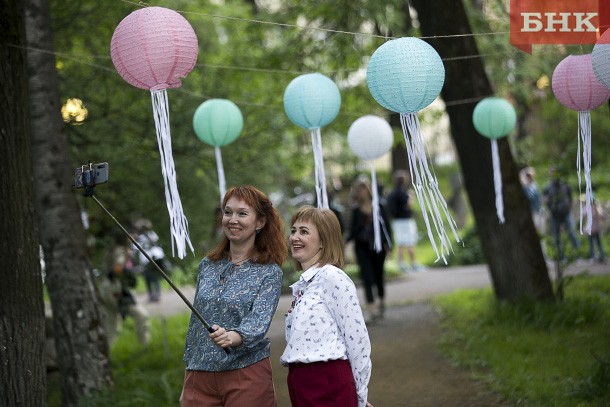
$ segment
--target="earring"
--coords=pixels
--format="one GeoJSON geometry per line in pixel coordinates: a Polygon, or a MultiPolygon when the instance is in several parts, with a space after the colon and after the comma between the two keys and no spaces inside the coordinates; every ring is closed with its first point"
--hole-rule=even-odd
{"type": "Polygon", "coordinates": [[[255,231],[256,234],[258,235],[259,234],[261,229],[259,228],[258,227],[255,231]]]}

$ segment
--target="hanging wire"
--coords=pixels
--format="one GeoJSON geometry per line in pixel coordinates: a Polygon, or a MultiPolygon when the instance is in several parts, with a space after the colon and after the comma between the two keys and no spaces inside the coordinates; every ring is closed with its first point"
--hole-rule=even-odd
{"type": "MultiPolygon", "coordinates": [[[[319,27],[277,22],[255,19],[251,19],[207,13],[186,11],[182,10],[173,10],[179,13],[221,19],[251,23],[261,24],[305,30],[317,31],[336,34],[343,34],[355,36],[364,36],[389,40],[397,38],[397,37],[388,36],[370,33],[365,33],[342,30],[337,30],[319,27]]],[[[510,30],[506,32],[470,33],[464,34],[443,35],[435,36],[422,36],[417,38],[424,39],[449,38],[494,35],[502,35],[509,34],[510,30]]],[[[135,2],[127,0],[119,0],[125,3],[135,5],[141,7],[146,7],[150,5],[142,2],[135,2]]]]}

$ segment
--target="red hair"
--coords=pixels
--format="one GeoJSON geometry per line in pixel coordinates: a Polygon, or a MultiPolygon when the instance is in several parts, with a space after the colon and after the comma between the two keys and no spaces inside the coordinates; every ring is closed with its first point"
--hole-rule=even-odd
{"type": "MultiPolygon", "coordinates": [[[[282,220],[278,210],[273,207],[272,203],[266,195],[258,189],[250,185],[232,187],[225,194],[221,207],[225,207],[229,199],[234,198],[243,201],[252,208],[256,214],[256,219],[259,220],[265,219],[265,223],[256,236],[253,251],[250,256],[254,262],[262,264],[275,263],[281,266],[288,255],[287,243],[284,234],[284,229],[282,220]]],[[[208,258],[215,261],[229,257],[230,242],[224,233],[217,246],[210,251],[207,255],[208,258]]]]}

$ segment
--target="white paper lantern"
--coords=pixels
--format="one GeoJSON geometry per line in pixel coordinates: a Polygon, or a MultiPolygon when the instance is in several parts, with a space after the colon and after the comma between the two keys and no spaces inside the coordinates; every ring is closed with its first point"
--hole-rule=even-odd
{"type": "Polygon", "coordinates": [[[357,156],[365,160],[372,160],[380,157],[387,153],[391,148],[393,143],[393,132],[391,127],[388,122],[379,116],[371,115],[366,115],[353,122],[348,131],[348,144],[352,152],[357,156]]]}
{"type": "MultiPolygon", "coordinates": [[[[389,152],[393,143],[393,131],[390,125],[383,118],[372,115],[366,115],[353,122],[348,131],[348,144],[352,152],[357,156],[365,160],[373,160],[380,157],[389,152]]],[[[372,185],[371,185],[373,213],[374,248],[377,252],[381,252],[382,248],[381,237],[381,228],[387,233],[387,228],[383,223],[383,219],[380,215],[379,202],[379,198],[375,168],[372,161],[370,165],[372,185]]]]}

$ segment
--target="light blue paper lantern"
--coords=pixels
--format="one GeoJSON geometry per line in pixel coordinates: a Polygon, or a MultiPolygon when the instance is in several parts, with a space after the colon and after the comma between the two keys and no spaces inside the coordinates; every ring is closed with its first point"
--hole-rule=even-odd
{"type": "Polygon", "coordinates": [[[193,117],[193,128],[198,138],[206,143],[216,147],[220,147],[229,144],[237,139],[243,128],[243,116],[238,106],[232,101],[225,99],[209,99],[201,104],[196,110],[193,117]]]}
{"type": "Polygon", "coordinates": [[[319,73],[312,73],[299,76],[291,81],[284,91],[284,109],[289,119],[298,126],[310,130],[314,157],[315,170],[316,192],[318,207],[328,208],[328,196],[327,196],[320,128],[332,122],[336,117],[340,109],[341,97],[337,85],[329,78],[319,73]]]}
{"type": "Polygon", "coordinates": [[[498,97],[489,97],[480,101],[476,106],[473,112],[473,123],[477,131],[482,135],[491,139],[497,139],[505,136],[513,130],[516,124],[516,113],[512,104],[505,99],[498,97]]]}
{"type": "Polygon", "coordinates": [[[439,94],[444,84],[445,72],[441,58],[432,46],[417,38],[407,37],[388,41],[382,45],[374,52],[369,61],[366,76],[367,84],[373,98],[386,109],[399,113],[408,157],[408,161],[414,190],[416,194],[430,242],[437,256],[437,260],[441,258],[447,263],[446,256],[452,248],[450,240],[445,228],[445,218],[451,228],[456,241],[460,241],[456,224],[438,187],[438,180],[427,159],[428,152],[417,112],[431,104],[439,94]]]}
{"type": "Polygon", "coordinates": [[[387,109],[399,113],[413,113],[423,109],[435,100],[443,87],[445,76],[445,70],[441,58],[434,48],[422,40],[412,37],[408,37],[388,41],[378,48],[371,57],[367,68],[366,77],[368,87],[374,99],[381,105],[387,109]]]}
{"type": "Polygon", "coordinates": [[[290,120],[297,125],[303,128],[311,130],[323,127],[333,121],[336,117],[340,109],[341,102],[341,98],[339,90],[336,84],[328,77],[319,73],[312,73],[299,76],[291,81],[285,90],[284,97],[284,108],[287,115],[290,120]]]}

